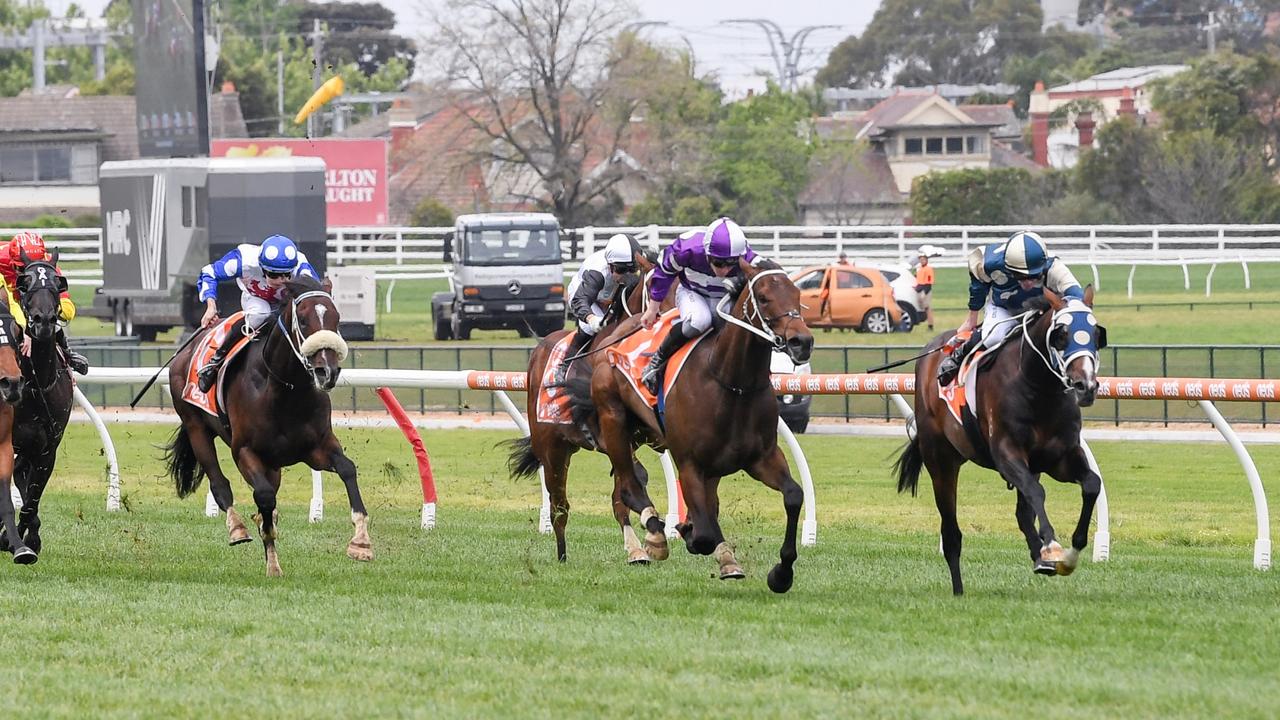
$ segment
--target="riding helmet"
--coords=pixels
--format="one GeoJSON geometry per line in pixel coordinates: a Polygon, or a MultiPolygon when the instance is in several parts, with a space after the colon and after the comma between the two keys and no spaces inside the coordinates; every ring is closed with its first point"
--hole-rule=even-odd
{"type": "Polygon", "coordinates": [[[634,256],[631,243],[627,236],[623,234],[615,234],[608,241],[604,250],[606,263],[610,265],[629,265],[634,263],[634,256]]]}
{"type": "Polygon", "coordinates": [[[40,234],[32,231],[24,231],[13,236],[8,245],[8,255],[11,263],[15,268],[23,265],[22,256],[25,252],[28,260],[37,261],[45,260],[47,256],[44,240],[40,234]]]}
{"type": "Polygon", "coordinates": [[[703,238],[704,248],[708,257],[719,259],[733,259],[741,257],[747,251],[747,239],[740,226],[729,218],[721,217],[710,224],[704,233],[703,238]]]}
{"type": "Polygon", "coordinates": [[[296,246],[292,240],[282,235],[272,235],[262,242],[259,255],[259,264],[266,271],[277,273],[291,272],[297,267],[299,260],[299,254],[296,246]]]}
{"type": "Polygon", "coordinates": [[[1011,236],[1005,246],[1004,263],[1009,272],[1016,275],[1030,277],[1039,277],[1048,269],[1050,261],[1044,241],[1037,233],[1029,231],[1020,231],[1011,236]]]}

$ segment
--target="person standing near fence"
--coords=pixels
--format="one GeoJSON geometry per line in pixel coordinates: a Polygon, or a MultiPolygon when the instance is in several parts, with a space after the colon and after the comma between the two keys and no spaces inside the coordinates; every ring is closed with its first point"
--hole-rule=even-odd
{"type": "Polygon", "coordinates": [[[923,248],[918,253],[919,265],[915,272],[916,284],[914,288],[918,295],[918,306],[926,315],[928,331],[934,331],[934,318],[932,310],[932,291],[935,280],[934,268],[929,265],[929,256],[923,248]]]}

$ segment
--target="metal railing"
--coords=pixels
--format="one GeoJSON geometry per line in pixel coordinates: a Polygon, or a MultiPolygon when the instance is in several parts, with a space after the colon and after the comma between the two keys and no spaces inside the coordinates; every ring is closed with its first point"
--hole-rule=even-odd
{"type": "MultiPolygon", "coordinates": [[[[1099,375],[1127,375],[1280,378],[1280,345],[1246,346],[1175,345],[1129,345],[1108,347],[1101,353],[1099,375]]],[[[465,345],[414,346],[353,344],[344,367],[373,369],[474,370],[525,371],[531,346],[465,345]]],[[[1164,425],[1205,421],[1195,403],[1165,400],[1101,400],[1084,412],[1086,420],[1115,423],[1152,423],[1164,425]]],[[[814,373],[853,373],[919,352],[918,345],[901,345],[880,347],[818,346],[810,363],[814,373]]],[[[502,413],[491,393],[473,390],[401,389],[395,393],[406,409],[417,412],[502,413]]],[[[849,421],[865,419],[892,421],[899,417],[886,396],[814,396],[811,407],[811,416],[849,421]]],[[[160,366],[174,350],[167,346],[85,345],[77,348],[86,354],[94,366],[109,367],[160,366]]],[[[1275,426],[1279,418],[1271,403],[1229,403],[1221,408],[1230,422],[1275,426]]],[[[382,412],[384,406],[372,393],[355,388],[339,388],[331,395],[335,412],[382,412]]],[[[86,389],[90,400],[98,406],[126,406],[141,386],[100,386],[86,389]]],[[[158,388],[151,390],[139,406],[168,407],[168,398],[158,388]]],[[[911,372],[914,368],[907,364],[900,372],[911,372]]]]}

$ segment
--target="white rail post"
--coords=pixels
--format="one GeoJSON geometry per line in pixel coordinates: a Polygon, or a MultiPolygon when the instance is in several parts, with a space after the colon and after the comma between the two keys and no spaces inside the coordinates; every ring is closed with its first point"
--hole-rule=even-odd
{"type": "Polygon", "coordinates": [[[1217,263],[1212,263],[1206,278],[1206,283],[1205,294],[1206,298],[1211,297],[1211,292],[1212,278],[1217,266],[1217,263]]]}
{"type": "Polygon", "coordinates": [[[1254,502],[1257,528],[1257,536],[1254,547],[1253,566],[1259,570],[1270,570],[1271,544],[1268,507],[1264,489],[1256,467],[1250,455],[1236,434],[1211,401],[1207,400],[1199,400],[1199,405],[1235,453],[1244,470],[1249,483],[1254,502]]]}
{"type": "Polygon", "coordinates": [[[1137,265],[1135,264],[1131,266],[1131,270],[1128,277],[1127,286],[1127,294],[1129,299],[1133,299],[1133,286],[1134,274],[1135,274],[1137,265]]]}
{"type": "Polygon", "coordinates": [[[665,535],[670,539],[674,539],[679,536],[676,527],[680,520],[679,514],[680,490],[677,481],[677,473],[669,451],[664,451],[660,456],[660,463],[666,479],[668,495],[668,510],[665,522],[665,535]]]}
{"type": "Polygon", "coordinates": [[[311,472],[312,482],[312,497],[310,503],[309,514],[308,519],[310,523],[317,523],[323,520],[324,499],[323,494],[323,481],[321,472],[313,469],[311,472]]]}
{"type": "Polygon", "coordinates": [[[220,510],[212,493],[209,489],[206,494],[206,499],[204,511],[205,516],[211,518],[216,517],[220,514],[220,510]]]}
{"type": "Polygon", "coordinates": [[[1246,290],[1251,289],[1251,283],[1248,264],[1242,254],[1239,259],[1242,266],[1244,277],[1244,285],[1246,290]]]}
{"type": "Polygon", "coordinates": [[[1109,559],[1111,539],[1109,528],[1109,506],[1101,471],[1091,450],[1086,441],[1081,437],[1080,444],[1090,468],[1100,478],[1099,494],[1095,508],[1097,519],[1097,528],[1094,533],[1093,544],[1093,562],[1102,562],[1109,559]]]}
{"type": "Polygon", "coordinates": [[[395,235],[395,250],[396,254],[395,263],[397,265],[402,265],[404,260],[403,232],[403,228],[397,228],[395,235]]]}
{"type": "MultiPolygon", "coordinates": [[[[120,476],[116,453],[113,441],[105,424],[93,405],[87,399],[78,386],[73,386],[73,396],[76,402],[86,414],[94,425],[103,444],[108,464],[108,486],[106,502],[106,511],[117,511],[121,508],[120,499],[120,476]]],[[[20,497],[15,507],[21,507],[20,497]]]]}
{"type": "MultiPolygon", "coordinates": [[[[539,475],[541,491],[541,506],[539,518],[539,533],[546,534],[552,532],[550,503],[545,481],[545,472],[539,465],[539,475]]],[[[523,415],[515,405],[505,391],[496,391],[495,394],[507,413],[517,425],[520,430],[526,437],[530,435],[529,426],[523,415]]],[[[537,388],[530,388],[527,392],[537,392],[537,388]]]]}
{"type": "Polygon", "coordinates": [[[392,311],[392,296],[397,280],[393,277],[389,280],[384,303],[385,307],[385,312],[389,315],[392,311]]]}
{"type": "Polygon", "coordinates": [[[778,423],[778,432],[785,442],[798,469],[804,498],[804,517],[802,525],[801,540],[801,546],[812,546],[816,544],[817,527],[816,514],[816,499],[813,487],[811,473],[805,456],[794,434],[780,417],[778,423]]]}

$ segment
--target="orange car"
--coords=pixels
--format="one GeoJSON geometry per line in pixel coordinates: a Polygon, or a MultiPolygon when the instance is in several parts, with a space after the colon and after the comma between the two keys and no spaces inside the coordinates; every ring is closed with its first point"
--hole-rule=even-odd
{"type": "Polygon", "coordinates": [[[853,328],[862,332],[888,333],[902,321],[902,311],[894,298],[893,289],[878,270],[839,263],[826,266],[809,267],[791,274],[791,278],[800,291],[803,318],[810,327],[833,328],[853,328]]]}

